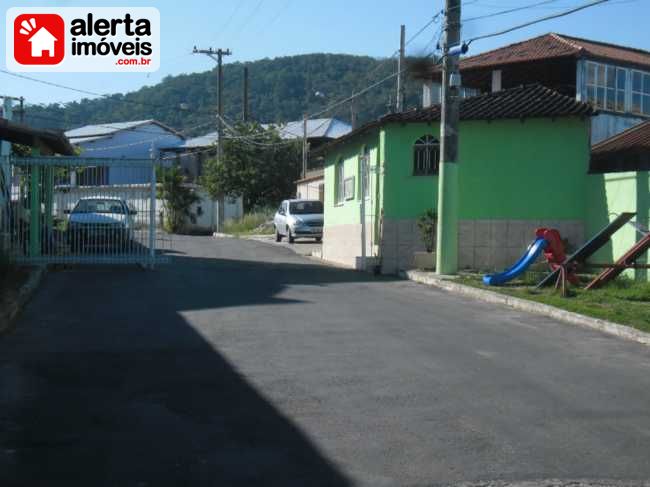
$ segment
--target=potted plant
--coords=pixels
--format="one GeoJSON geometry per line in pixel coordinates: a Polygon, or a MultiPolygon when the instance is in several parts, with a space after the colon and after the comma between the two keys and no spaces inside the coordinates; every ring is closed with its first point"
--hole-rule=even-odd
{"type": "Polygon", "coordinates": [[[425,249],[424,253],[420,251],[414,253],[414,264],[416,268],[429,270],[435,268],[435,254],[434,250],[436,238],[437,219],[437,215],[432,209],[428,209],[418,218],[417,223],[425,249]]]}

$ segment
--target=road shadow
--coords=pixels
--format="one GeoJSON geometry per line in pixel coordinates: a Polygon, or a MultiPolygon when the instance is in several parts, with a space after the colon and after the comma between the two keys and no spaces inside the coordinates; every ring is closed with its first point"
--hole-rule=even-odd
{"type": "Polygon", "coordinates": [[[52,272],[11,335],[0,338],[0,486],[55,486],[248,486],[255,485],[344,487],[352,483],[300,429],[252,385],[218,349],[218,339],[209,342],[183,318],[183,312],[262,304],[289,305],[297,302],[277,295],[290,284],[325,286],[335,283],[377,280],[366,274],[307,263],[285,262],[266,263],[244,260],[193,258],[176,254],[169,265],[148,273],[134,268],[100,268],[52,272]]]}

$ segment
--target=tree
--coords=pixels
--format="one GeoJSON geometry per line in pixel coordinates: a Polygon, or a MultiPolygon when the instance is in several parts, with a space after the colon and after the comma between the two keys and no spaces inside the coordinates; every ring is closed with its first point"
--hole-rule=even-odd
{"type": "MultiPolygon", "coordinates": [[[[254,119],[260,122],[276,123],[302,119],[304,113],[319,112],[334,102],[348,97],[353,93],[394,73],[395,63],[364,56],[320,53],[265,59],[245,63],[229,62],[224,65],[224,107],[226,119],[236,119],[241,115],[243,67],[248,66],[250,74],[250,111],[254,119]]],[[[168,76],[155,86],[146,86],[133,92],[77,101],[65,104],[29,105],[25,111],[26,121],[34,127],[70,128],[94,123],[101,124],[134,120],[155,119],[179,130],[187,130],[187,136],[202,135],[214,120],[214,107],[217,103],[217,95],[214,86],[215,71],[168,76]],[[179,109],[182,103],[189,109],[179,109]]],[[[386,114],[388,100],[394,97],[394,82],[389,80],[357,98],[358,123],[364,123],[386,114]]],[[[408,77],[406,81],[406,107],[420,106],[421,82],[408,77]]],[[[350,119],[349,104],[342,104],[327,115],[346,120],[350,119]]]]}
{"type": "Polygon", "coordinates": [[[200,197],[195,193],[193,189],[185,184],[185,178],[179,166],[174,166],[170,168],[160,168],[158,176],[158,197],[162,199],[166,217],[165,228],[172,233],[176,233],[183,230],[188,219],[195,220],[195,216],[191,211],[192,206],[200,201],[200,197]]]}
{"type": "Polygon", "coordinates": [[[295,181],[299,179],[302,154],[300,141],[291,141],[283,140],[275,128],[265,129],[258,124],[249,124],[239,123],[235,128],[237,136],[223,140],[223,157],[221,161],[214,159],[208,160],[205,167],[202,184],[214,199],[223,194],[243,197],[245,208],[249,209],[262,206],[273,206],[283,199],[295,193],[295,181]]]}

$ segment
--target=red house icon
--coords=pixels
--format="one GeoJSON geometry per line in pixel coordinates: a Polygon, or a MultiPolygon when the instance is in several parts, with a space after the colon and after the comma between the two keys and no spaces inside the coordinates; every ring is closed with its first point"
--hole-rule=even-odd
{"type": "Polygon", "coordinates": [[[14,21],[14,57],[17,62],[24,65],[55,65],[61,63],[65,56],[65,21],[57,14],[24,14],[16,17],[14,21]]]}

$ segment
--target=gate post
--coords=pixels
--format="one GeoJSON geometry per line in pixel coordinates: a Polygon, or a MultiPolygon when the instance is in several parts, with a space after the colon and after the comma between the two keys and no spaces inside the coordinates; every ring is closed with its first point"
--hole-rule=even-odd
{"type": "MultiPolygon", "coordinates": [[[[29,257],[36,257],[40,255],[41,240],[40,229],[41,205],[41,188],[40,184],[41,168],[37,163],[31,166],[31,171],[29,187],[30,200],[29,241],[29,257]]],[[[32,149],[32,156],[40,156],[40,150],[32,149]]]]}
{"type": "Polygon", "coordinates": [[[157,191],[156,182],[156,162],[154,159],[154,154],[152,150],[151,159],[150,191],[150,203],[149,234],[150,268],[153,269],[155,262],[155,254],[156,250],[155,246],[156,232],[156,189],[157,191]]]}

